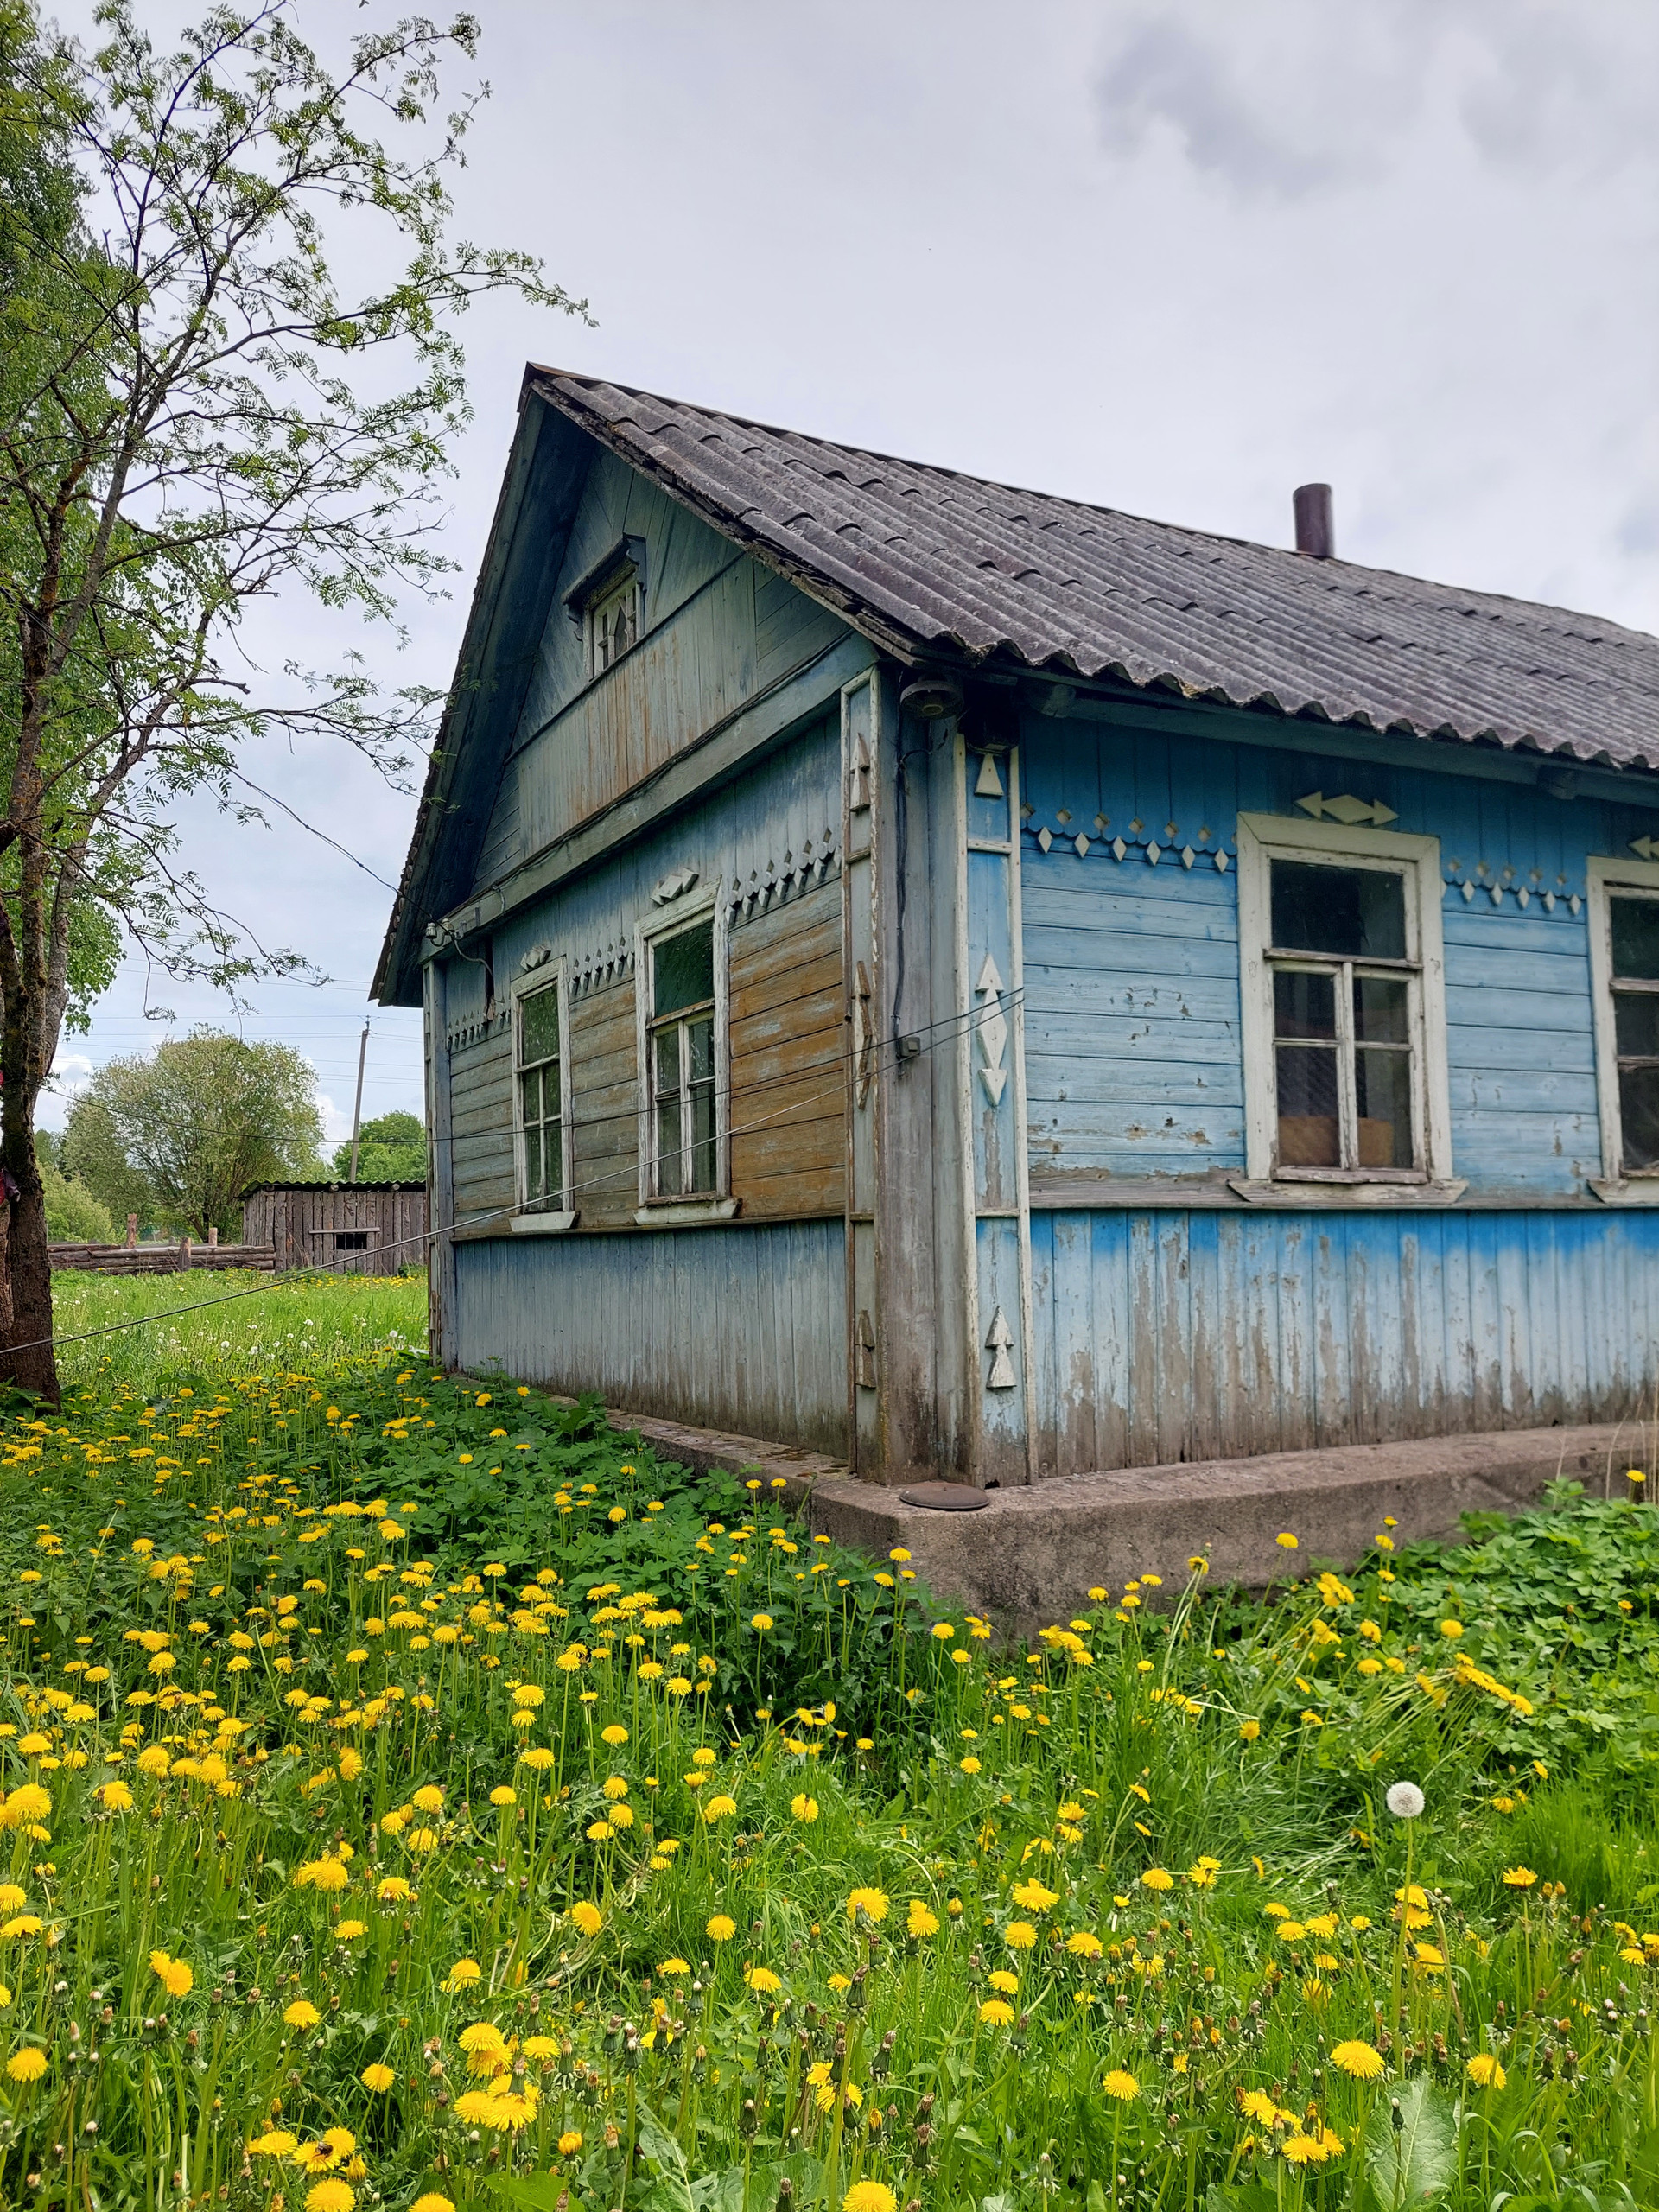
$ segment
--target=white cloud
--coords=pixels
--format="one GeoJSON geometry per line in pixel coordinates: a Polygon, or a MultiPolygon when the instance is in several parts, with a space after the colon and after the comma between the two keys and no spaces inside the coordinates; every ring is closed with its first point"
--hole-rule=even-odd
{"type": "Polygon", "coordinates": [[[323,1120],[326,1143],[331,1146],[349,1140],[352,1128],[352,1117],[349,1112],[341,1109],[327,1094],[319,1090],[315,1101],[323,1120]]]}
{"type": "Polygon", "coordinates": [[[65,1127],[71,1105],[89,1084],[94,1070],[94,1062],[84,1053],[60,1049],[54,1061],[52,1072],[37,1103],[36,1125],[59,1132],[65,1127]]]}
{"type": "Polygon", "coordinates": [[[1659,48],[1659,14],[1642,0],[1607,0],[1596,10],[1564,0],[1372,0],[1333,10],[1327,0],[1258,0],[1246,10],[1230,0],[1162,0],[1156,8],[1124,11],[1104,41],[1096,89],[1103,143],[1109,154],[1133,158],[1163,139],[1200,175],[1249,199],[1291,200],[1369,183],[1462,143],[1492,165],[1602,173],[1655,157],[1651,88],[1659,48]]]}

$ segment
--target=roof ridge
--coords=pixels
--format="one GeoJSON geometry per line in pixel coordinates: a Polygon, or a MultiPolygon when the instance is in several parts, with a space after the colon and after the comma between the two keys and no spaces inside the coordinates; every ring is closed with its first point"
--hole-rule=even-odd
{"type": "MultiPolygon", "coordinates": [[[[699,400],[676,397],[594,374],[531,361],[525,365],[524,384],[546,377],[562,385],[609,390],[635,399],[829,451],[1067,509],[1077,514],[1109,518],[1212,545],[1230,547],[1251,554],[1278,556],[1288,563],[1307,562],[1294,548],[1079,499],[1069,493],[1010,483],[956,467],[857,445],[715,407],[699,400]]],[[[1310,565],[1324,576],[1363,575],[1446,592],[1464,600],[1487,603],[1496,608],[1568,617],[1622,637],[1656,643],[1654,635],[1590,610],[1385,568],[1334,556],[1310,565]]]]}

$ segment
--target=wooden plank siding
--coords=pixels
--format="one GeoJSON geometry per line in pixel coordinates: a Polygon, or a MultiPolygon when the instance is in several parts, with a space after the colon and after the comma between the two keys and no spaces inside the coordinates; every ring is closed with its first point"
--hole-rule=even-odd
{"type": "Polygon", "coordinates": [[[1391,810],[1393,830],[1435,837],[1440,851],[1453,1172],[1475,1189],[1583,1197],[1600,1172],[1585,896],[1587,855],[1624,852],[1647,817],[1594,797],[1561,802],[1541,791],[1400,767],[1195,738],[1172,713],[1167,733],[1128,713],[1054,722],[1031,716],[1022,727],[1021,785],[1029,809],[1022,838],[1028,1144],[1033,1174],[1051,1185],[1073,1176],[1172,1177],[1240,1172],[1244,1163],[1236,895],[1236,817],[1241,810],[1303,819],[1302,797],[1352,793],[1391,810]]]}
{"type": "Polygon", "coordinates": [[[270,1248],[277,1270],[325,1267],[332,1272],[378,1274],[427,1264],[428,1194],[423,1187],[334,1185],[269,1186],[250,1193],[244,1202],[244,1244],[270,1248]],[[367,1247],[360,1251],[340,1249],[334,1239],[341,1235],[367,1235],[367,1247]]]}
{"type": "Polygon", "coordinates": [[[583,1228],[632,1227],[638,1202],[638,1051],[634,987],[632,979],[579,995],[569,1008],[573,1168],[570,1199],[583,1228]]]}
{"type": "Polygon", "coordinates": [[[645,1230],[627,1236],[494,1239],[461,1244],[457,1251],[457,1363],[474,1373],[491,1369],[571,1394],[598,1390],[614,1406],[764,1438],[787,1438],[836,1454],[844,1451],[847,1395],[843,1291],[844,1224],[819,1221],[752,1227],[738,1222],[718,1230],[645,1230]]]}
{"type": "Polygon", "coordinates": [[[558,579],[517,736],[504,764],[475,877],[475,888],[493,882],[611,802],[648,779],[690,743],[832,647],[847,632],[840,620],[745,555],[607,454],[596,454],[558,579]],[[638,644],[595,681],[588,679],[580,628],[563,603],[563,594],[625,536],[641,538],[648,548],[645,626],[638,644]]]}
{"type": "Polygon", "coordinates": [[[512,1035],[509,1023],[495,1022],[486,1034],[454,1050],[450,1056],[450,1139],[456,1238],[505,1234],[516,1197],[512,1094],[512,1035]]]}
{"type": "Polygon", "coordinates": [[[733,931],[729,940],[731,1189],[747,1218],[779,1219],[842,1213],[845,1181],[845,1027],[840,883],[835,880],[733,931]]]}
{"type": "Polygon", "coordinates": [[[1125,1209],[1033,1212],[1040,1467],[1052,1474],[1517,1427],[1650,1417],[1659,1373],[1659,1213],[1650,1211],[1313,1213],[1125,1209]]]}

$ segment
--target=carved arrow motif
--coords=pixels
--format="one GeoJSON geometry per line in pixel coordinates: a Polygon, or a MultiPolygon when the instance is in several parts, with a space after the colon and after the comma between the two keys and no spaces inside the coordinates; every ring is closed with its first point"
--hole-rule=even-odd
{"type": "Polygon", "coordinates": [[[1001,1103],[1008,1072],[1003,1064],[1008,1039],[1008,1024],[999,1006],[1003,981],[992,957],[988,953],[975,988],[984,1006],[976,1025],[983,1063],[978,1072],[993,1104],[1001,1103]]]}
{"type": "Polygon", "coordinates": [[[1327,799],[1319,791],[1296,800],[1297,806],[1316,819],[1331,818],[1350,827],[1363,823],[1380,827],[1398,818],[1395,811],[1379,801],[1364,801],[1348,793],[1327,799]]]}
{"type": "Polygon", "coordinates": [[[994,1355],[986,1388],[994,1390],[1008,1390],[1016,1388],[1016,1377],[1009,1356],[1014,1340],[1002,1310],[999,1305],[995,1313],[986,1341],[986,1346],[994,1355]]]}

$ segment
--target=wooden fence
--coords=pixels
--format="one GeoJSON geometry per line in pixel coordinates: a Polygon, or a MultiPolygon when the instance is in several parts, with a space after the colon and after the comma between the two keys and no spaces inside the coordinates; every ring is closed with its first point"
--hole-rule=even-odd
{"type": "Polygon", "coordinates": [[[65,1243],[49,1244],[49,1262],[53,1271],[79,1270],[123,1274],[172,1273],[203,1268],[274,1270],[276,1256],[271,1246],[142,1243],[129,1247],[65,1243]]]}

